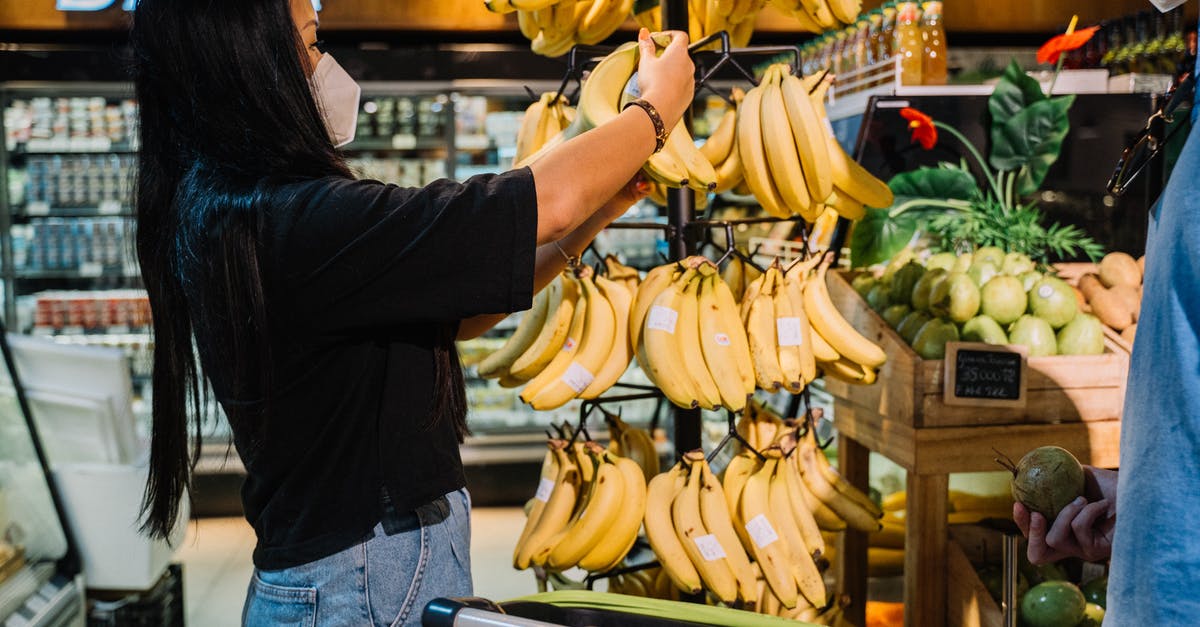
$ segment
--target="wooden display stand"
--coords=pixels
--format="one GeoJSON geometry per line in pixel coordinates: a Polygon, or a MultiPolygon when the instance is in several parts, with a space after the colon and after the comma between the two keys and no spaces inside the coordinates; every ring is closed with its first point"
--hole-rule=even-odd
{"type": "MultiPolygon", "coordinates": [[[[825,388],[835,397],[834,422],[839,434],[839,466],[844,475],[860,489],[867,489],[869,451],[878,452],[907,470],[907,496],[904,582],[905,624],[916,627],[940,627],[947,624],[948,539],[947,506],[949,473],[997,470],[996,451],[1016,458],[1035,447],[1052,443],[1072,451],[1082,463],[1109,468],[1118,467],[1119,437],[1128,355],[1111,343],[1103,355],[1028,358],[1025,407],[977,407],[945,403],[944,361],[922,360],[853,290],[846,275],[838,273],[829,275],[830,292],[839,310],[863,334],[880,344],[890,357],[874,386],[857,386],[830,379],[825,388]]],[[[862,625],[867,583],[867,535],[847,530],[843,537],[837,574],[839,587],[855,601],[847,615],[854,624],[862,625]]]]}

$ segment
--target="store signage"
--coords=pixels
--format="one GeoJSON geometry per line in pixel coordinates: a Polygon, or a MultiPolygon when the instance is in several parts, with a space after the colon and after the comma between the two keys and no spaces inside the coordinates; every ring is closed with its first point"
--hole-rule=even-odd
{"type": "Polygon", "coordinates": [[[1004,345],[992,345],[980,343],[951,342],[946,345],[944,395],[944,404],[951,405],[1022,408],[1026,406],[1027,385],[1027,350],[1024,346],[1004,345]]]}
{"type": "MultiPolygon", "coordinates": [[[[134,10],[137,0],[56,0],[56,8],[61,11],[73,12],[96,11],[106,10],[120,2],[122,8],[126,11],[130,11],[134,10]]],[[[321,0],[312,0],[315,10],[321,11],[321,0]]]]}

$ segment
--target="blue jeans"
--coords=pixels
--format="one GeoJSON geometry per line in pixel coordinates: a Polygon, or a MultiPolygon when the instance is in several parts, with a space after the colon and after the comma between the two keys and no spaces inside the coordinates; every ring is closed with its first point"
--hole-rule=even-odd
{"type": "Polygon", "coordinates": [[[366,540],[341,552],[300,566],[274,571],[254,571],[243,610],[243,624],[253,627],[271,625],[364,625],[387,626],[420,625],[422,612],[426,604],[437,597],[471,596],[469,495],[464,488],[408,513],[388,512],[366,540]]]}

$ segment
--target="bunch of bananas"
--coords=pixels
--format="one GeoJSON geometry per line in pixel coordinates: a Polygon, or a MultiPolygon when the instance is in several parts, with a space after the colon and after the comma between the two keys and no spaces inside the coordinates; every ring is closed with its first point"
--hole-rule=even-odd
{"type": "Polygon", "coordinates": [[[523,35],[530,40],[532,52],[549,57],[557,57],[567,53],[576,44],[597,44],[612,35],[630,15],[634,4],[634,0],[485,0],[486,8],[497,13],[518,12],[518,25],[523,35]]]}
{"type": "Polygon", "coordinates": [[[888,186],[865,170],[846,154],[833,135],[824,106],[824,97],[831,80],[816,75],[800,78],[791,75],[787,64],[775,64],[768,67],[760,84],[748,92],[738,110],[737,142],[747,185],[768,214],[782,218],[799,215],[809,222],[817,221],[827,207],[832,207],[842,216],[854,221],[864,216],[866,207],[888,207],[894,199],[888,186]]]}
{"type": "Polygon", "coordinates": [[[682,407],[700,407],[711,409],[722,406],[732,411],[740,411],[756,387],[749,346],[733,295],[718,273],[716,266],[703,257],[693,256],[680,263],[661,266],[650,271],[638,290],[630,317],[630,347],[642,369],[673,403],[682,407]]]}
{"type": "Polygon", "coordinates": [[[764,274],[754,266],[747,263],[739,256],[733,255],[727,263],[725,268],[722,272],[722,277],[734,295],[739,304],[742,302],[748,286],[764,274]]]}
{"type": "Polygon", "coordinates": [[[592,442],[570,444],[563,440],[550,440],[537,491],[528,508],[528,518],[514,550],[513,563],[516,569],[525,569],[533,565],[559,572],[576,566],[592,572],[605,572],[620,564],[636,541],[647,502],[647,487],[642,468],[631,459],[619,456],[592,442]]]}
{"type": "Polygon", "coordinates": [[[529,106],[523,115],[516,143],[516,154],[513,162],[515,166],[522,163],[540,150],[553,138],[569,127],[576,117],[576,110],[569,105],[566,99],[560,95],[556,100],[554,93],[548,92],[541,95],[540,99],[529,106]]]}
{"type": "Polygon", "coordinates": [[[814,33],[821,33],[838,28],[846,24],[853,24],[857,20],[862,8],[862,0],[772,0],[773,5],[783,13],[790,15],[799,21],[802,30],[814,33]]]}
{"type": "Polygon", "coordinates": [[[818,369],[825,375],[857,384],[869,385],[875,382],[877,369],[887,360],[882,348],[859,333],[842,315],[831,300],[826,283],[826,274],[832,258],[821,254],[796,263],[785,272],[776,261],[762,276],[748,284],[741,305],[741,312],[747,331],[758,387],[767,390],[784,388],[796,394],[816,378],[818,369]]]}
{"type": "Polygon", "coordinates": [[[619,380],[632,360],[626,336],[632,298],[628,278],[619,281],[596,275],[590,267],[582,266],[577,269],[567,269],[535,297],[532,309],[525,313],[513,334],[500,349],[483,359],[477,368],[482,378],[499,378],[502,386],[513,387],[524,385],[519,398],[538,410],[555,409],[576,398],[595,399],[619,380]]]}
{"type": "Polygon", "coordinates": [[[647,482],[659,473],[659,456],[652,436],[646,430],[632,426],[625,422],[617,415],[606,413],[605,417],[609,431],[609,443],[608,450],[618,456],[630,458],[643,469],[644,478],[647,482]]]}
{"type": "Polygon", "coordinates": [[[739,600],[752,607],[758,601],[756,576],[745,548],[739,538],[726,501],[725,492],[700,451],[686,453],[673,468],[653,478],[649,484],[644,523],[647,539],[671,581],[682,593],[697,594],[706,588],[720,603],[731,604],[739,600]]]}
{"type": "Polygon", "coordinates": [[[735,107],[726,110],[716,127],[705,142],[698,150],[712,165],[716,174],[716,185],[712,192],[722,193],[733,189],[745,179],[736,137],[737,117],[737,108],[744,100],[745,92],[735,87],[730,95],[735,107]]]}
{"type": "Polygon", "coordinates": [[[679,600],[680,596],[678,588],[673,585],[665,569],[658,567],[634,571],[613,577],[609,579],[608,592],[642,597],[675,600],[679,600]]]}

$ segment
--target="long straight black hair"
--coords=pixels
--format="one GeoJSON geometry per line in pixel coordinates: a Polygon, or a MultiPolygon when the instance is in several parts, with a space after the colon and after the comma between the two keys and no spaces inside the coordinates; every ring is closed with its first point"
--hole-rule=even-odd
{"type": "Polygon", "coordinates": [[[307,56],[290,12],[289,0],[139,0],[131,36],[140,119],[139,175],[136,188],[137,252],[153,315],[154,346],[152,439],[149,478],[142,506],[142,531],[165,539],[175,527],[179,502],[188,493],[200,442],[202,391],[209,382],[217,389],[232,426],[261,416],[269,382],[268,313],[260,264],[259,232],[261,215],[272,188],[283,182],[332,176],[352,177],[341,156],[332,145],[306,77],[307,56]]]}

